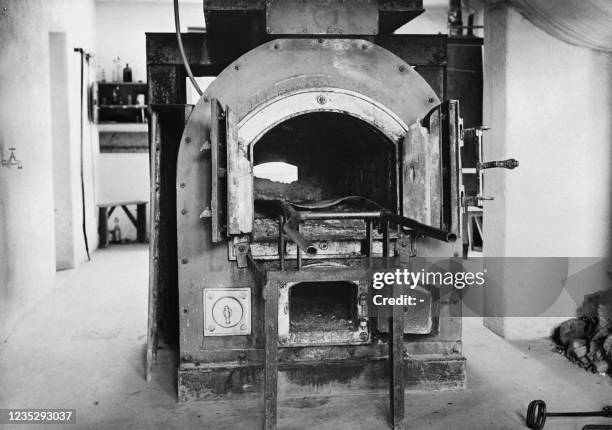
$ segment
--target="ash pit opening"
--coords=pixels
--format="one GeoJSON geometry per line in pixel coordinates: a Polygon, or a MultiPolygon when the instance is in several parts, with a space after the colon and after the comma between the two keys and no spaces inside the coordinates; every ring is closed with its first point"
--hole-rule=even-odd
{"type": "Polygon", "coordinates": [[[291,287],[289,293],[289,304],[290,332],[304,332],[354,330],[357,326],[357,286],[350,282],[302,282],[291,287]]]}

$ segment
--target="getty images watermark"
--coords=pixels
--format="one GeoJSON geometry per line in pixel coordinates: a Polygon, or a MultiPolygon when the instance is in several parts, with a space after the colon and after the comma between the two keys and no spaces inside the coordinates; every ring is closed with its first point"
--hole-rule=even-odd
{"type": "MultiPolygon", "coordinates": [[[[402,268],[376,266],[371,268],[364,277],[371,287],[367,301],[383,314],[393,307],[388,305],[418,305],[429,306],[433,301],[438,299],[461,304],[449,308],[452,317],[555,317],[568,319],[576,316],[576,310],[592,306],[590,297],[598,292],[609,290],[612,277],[612,256],[599,257],[490,257],[465,259],[459,258],[412,257],[406,269],[402,268]],[[397,300],[401,294],[407,296],[397,300]]],[[[410,310],[418,311],[418,307],[410,310]]]]}
{"type": "MultiPolygon", "coordinates": [[[[414,290],[420,285],[432,285],[448,287],[453,287],[459,290],[472,286],[477,286],[481,287],[485,285],[485,271],[471,272],[431,272],[424,269],[415,272],[408,269],[398,269],[391,271],[386,271],[374,272],[372,275],[372,287],[376,290],[382,290],[385,286],[400,285],[414,290]]],[[[386,297],[381,294],[375,294],[372,298],[374,305],[379,306],[415,306],[426,301],[418,295],[408,294],[402,294],[398,297],[386,297]]]]}
{"type": "Polygon", "coordinates": [[[414,272],[407,269],[398,269],[392,272],[387,271],[383,272],[374,272],[372,285],[374,289],[380,289],[387,285],[399,284],[409,286],[413,289],[420,284],[440,285],[447,286],[453,286],[458,289],[462,289],[468,286],[483,286],[485,283],[485,271],[475,272],[429,272],[422,268],[419,272],[414,272]]]}

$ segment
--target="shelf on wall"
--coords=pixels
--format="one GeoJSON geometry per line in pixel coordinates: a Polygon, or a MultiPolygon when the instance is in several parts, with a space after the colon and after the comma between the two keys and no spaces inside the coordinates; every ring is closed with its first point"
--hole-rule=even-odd
{"type": "Polygon", "coordinates": [[[104,81],[100,81],[96,83],[99,85],[111,85],[115,86],[120,85],[132,85],[136,86],[139,85],[146,86],[146,82],[120,82],[104,81]]]}
{"type": "Polygon", "coordinates": [[[101,133],[111,133],[115,132],[132,133],[148,133],[148,123],[128,123],[111,122],[107,123],[98,123],[98,131],[101,133]]]}
{"type": "Polygon", "coordinates": [[[147,82],[97,82],[94,87],[94,121],[100,123],[139,123],[146,120],[148,106],[147,105],[147,82]]]}

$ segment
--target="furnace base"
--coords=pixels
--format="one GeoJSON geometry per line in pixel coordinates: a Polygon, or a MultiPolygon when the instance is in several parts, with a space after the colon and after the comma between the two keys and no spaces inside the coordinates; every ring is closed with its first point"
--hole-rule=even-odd
{"type": "MultiPolygon", "coordinates": [[[[354,394],[358,392],[389,392],[388,360],[384,360],[348,360],[323,362],[319,361],[279,363],[278,390],[279,396],[287,398],[308,396],[354,394]]],[[[240,398],[252,395],[261,396],[263,392],[263,364],[217,363],[213,365],[204,365],[182,364],[178,372],[178,393],[179,401],[186,401],[195,399],[210,400],[240,398]]],[[[413,357],[404,360],[404,376],[406,389],[416,391],[456,390],[465,388],[466,376],[466,361],[462,355],[449,355],[442,357],[437,356],[413,357]]]]}

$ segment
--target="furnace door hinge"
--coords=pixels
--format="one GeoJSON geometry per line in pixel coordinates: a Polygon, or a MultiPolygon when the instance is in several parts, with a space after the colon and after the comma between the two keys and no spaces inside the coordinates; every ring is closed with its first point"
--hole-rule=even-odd
{"type": "Polygon", "coordinates": [[[209,218],[213,215],[212,214],[210,207],[207,207],[200,213],[199,218],[201,219],[205,218],[209,218]]]}
{"type": "Polygon", "coordinates": [[[481,201],[490,201],[494,200],[494,197],[488,196],[465,196],[464,199],[464,206],[481,206],[481,201]]]}

